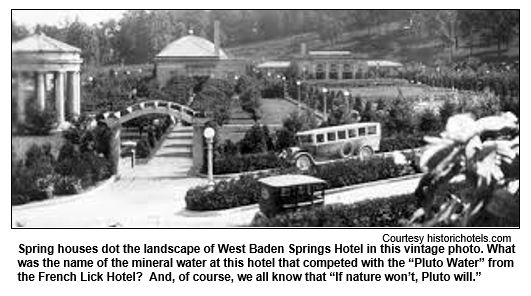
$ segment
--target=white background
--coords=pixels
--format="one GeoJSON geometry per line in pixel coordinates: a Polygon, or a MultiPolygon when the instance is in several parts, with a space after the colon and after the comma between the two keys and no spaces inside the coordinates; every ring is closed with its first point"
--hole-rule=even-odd
{"type": "MultiPolygon", "coordinates": [[[[2,203],[0,279],[2,295],[155,295],[159,293],[163,295],[325,295],[335,293],[342,295],[463,295],[467,294],[482,295],[498,295],[502,294],[529,295],[529,235],[529,220],[526,212],[529,208],[529,196],[527,186],[522,187],[522,220],[521,229],[499,230],[469,229],[465,230],[453,229],[296,229],[226,229],[134,230],[130,229],[72,230],[45,230],[11,229],[10,204],[8,190],[8,145],[2,145],[4,191],[2,203]],[[18,252],[18,244],[69,245],[137,244],[163,245],[209,245],[215,243],[229,243],[236,245],[255,243],[263,245],[270,244],[287,246],[292,243],[300,245],[369,244],[379,246],[382,242],[382,235],[387,233],[395,235],[460,234],[511,235],[518,254],[500,258],[510,258],[515,260],[515,267],[508,269],[470,268],[472,272],[481,271],[482,275],[474,282],[391,283],[382,281],[377,283],[345,282],[338,283],[328,276],[328,282],[304,282],[288,283],[284,282],[220,283],[163,283],[150,282],[98,283],[82,282],[64,283],[41,282],[23,283],[17,281],[16,274],[19,270],[16,260],[23,258],[18,252]]],[[[445,8],[441,7],[428,7],[425,2],[369,2],[363,6],[353,1],[318,3],[299,3],[283,1],[266,1],[262,3],[205,1],[190,3],[168,1],[158,4],[151,1],[138,3],[101,1],[84,2],[91,6],[82,7],[71,1],[36,1],[12,2],[1,10],[5,18],[2,22],[3,57],[4,65],[8,66],[8,20],[11,8],[49,8],[64,9],[99,8],[167,8],[179,9],[244,8],[296,9],[305,8],[340,9],[369,8],[373,9],[396,8],[445,8]]],[[[446,8],[519,8],[516,1],[492,2],[468,2],[469,7],[462,7],[463,1],[444,1],[446,8]]],[[[403,272],[414,271],[418,274],[423,271],[454,273],[466,270],[436,268],[427,270],[408,268],[408,262],[406,268],[390,270],[386,269],[364,269],[363,272],[403,272]]],[[[275,257],[296,258],[287,254],[283,255],[230,255],[216,254],[210,257],[201,254],[201,258],[210,259],[216,257],[245,258],[251,256],[256,259],[275,257]]],[[[259,269],[240,268],[232,270],[218,269],[203,269],[204,273],[260,273],[259,269]]],[[[522,124],[525,131],[528,124],[524,111],[529,107],[526,84],[522,83],[522,124]]],[[[527,81],[526,50],[529,40],[522,37],[522,82],[527,81]]],[[[6,93],[2,119],[4,128],[2,139],[8,139],[8,113],[6,93]]],[[[106,257],[113,258],[115,254],[101,254],[86,256],[52,256],[57,259],[73,258],[100,259],[106,257]]],[[[4,69],[1,81],[5,92],[9,89],[8,69],[4,69]]],[[[352,258],[359,255],[333,255],[325,256],[312,255],[313,258],[352,258]]],[[[521,26],[524,37],[527,27],[526,11],[522,9],[521,26]]],[[[376,254],[383,260],[390,256],[407,260],[411,255],[399,254],[392,255],[376,254]]],[[[310,270],[304,269],[277,269],[268,271],[303,273],[310,270]]],[[[489,257],[486,253],[482,256],[472,255],[459,256],[468,258],[489,257]]],[[[43,254],[25,258],[27,259],[43,258],[43,254]]],[[[349,270],[353,273],[363,271],[359,268],[349,270]]],[[[144,270],[143,279],[149,274],[144,270]]],[[[170,258],[167,254],[158,258],[170,258]]],[[[133,258],[125,255],[119,254],[124,258],[133,258]]],[[[527,140],[523,137],[523,148],[527,140]]],[[[527,158],[523,157],[524,168],[527,158]]],[[[59,269],[55,272],[66,272],[59,269]]],[[[437,257],[445,259],[445,255],[437,257]]],[[[316,272],[325,270],[311,270],[316,272]]]]}

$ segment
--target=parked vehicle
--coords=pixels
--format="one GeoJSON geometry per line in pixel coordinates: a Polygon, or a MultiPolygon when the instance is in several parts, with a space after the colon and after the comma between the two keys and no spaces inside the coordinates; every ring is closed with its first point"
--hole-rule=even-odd
{"type": "Polygon", "coordinates": [[[326,181],[311,176],[303,175],[282,175],[264,178],[259,180],[262,188],[262,192],[259,203],[261,213],[268,217],[273,216],[278,213],[299,208],[324,204],[326,181]]]}
{"type": "Polygon", "coordinates": [[[321,128],[297,133],[298,147],[289,148],[286,154],[286,158],[297,166],[301,171],[309,170],[317,161],[338,158],[348,158],[357,155],[363,159],[367,159],[380,149],[381,135],[381,124],[373,122],[366,122],[352,124],[321,128]]]}

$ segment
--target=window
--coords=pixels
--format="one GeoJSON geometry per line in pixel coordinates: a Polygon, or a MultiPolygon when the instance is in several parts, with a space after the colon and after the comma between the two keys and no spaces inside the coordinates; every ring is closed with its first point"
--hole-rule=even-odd
{"type": "Polygon", "coordinates": [[[325,68],[323,64],[317,64],[316,67],[316,79],[325,79],[325,68]]]}
{"type": "Polygon", "coordinates": [[[330,141],[335,141],[336,139],[336,133],[334,132],[331,132],[327,133],[327,140],[330,141]]]}
{"type": "Polygon", "coordinates": [[[280,193],[281,197],[289,197],[290,195],[290,188],[281,188],[280,193]]]}
{"type": "Polygon", "coordinates": [[[365,136],[366,134],[366,128],[364,127],[360,128],[359,129],[359,136],[365,136]]]}
{"type": "Polygon", "coordinates": [[[336,64],[332,64],[330,65],[330,69],[329,78],[332,79],[336,79],[340,78],[338,76],[338,65],[336,64]]]}
{"type": "Polygon", "coordinates": [[[344,130],[340,130],[342,131],[338,131],[338,139],[342,140],[346,139],[346,131],[344,130]]]}
{"type": "Polygon", "coordinates": [[[319,134],[316,136],[317,142],[318,143],[323,143],[325,142],[324,135],[325,134],[319,134]]]}
{"type": "Polygon", "coordinates": [[[369,135],[373,135],[377,133],[377,127],[375,126],[372,126],[368,127],[368,133],[369,135]]]}
{"type": "Polygon", "coordinates": [[[353,138],[357,137],[357,134],[356,129],[350,129],[349,131],[348,129],[348,134],[349,138],[353,138]]]}
{"type": "Polygon", "coordinates": [[[300,144],[313,144],[313,135],[301,135],[303,136],[298,136],[298,141],[299,139],[300,144]]]}
{"type": "Polygon", "coordinates": [[[352,67],[350,64],[344,64],[343,67],[343,79],[351,79],[353,78],[353,74],[352,67]]]}

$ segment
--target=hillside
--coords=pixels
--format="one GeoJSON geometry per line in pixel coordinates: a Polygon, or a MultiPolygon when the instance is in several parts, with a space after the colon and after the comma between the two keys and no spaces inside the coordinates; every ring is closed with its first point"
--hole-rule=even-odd
{"type": "MultiPolygon", "coordinates": [[[[370,32],[367,28],[361,29],[355,29],[343,32],[334,44],[322,41],[317,33],[311,33],[296,35],[290,37],[271,40],[227,48],[225,49],[230,55],[257,61],[266,60],[287,59],[291,56],[300,52],[300,43],[306,43],[308,50],[349,50],[362,59],[386,59],[407,62],[415,61],[429,63],[439,59],[448,59],[450,52],[449,48],[444,48],[438,38],[431,36],[419,36],[412,31],[406,28],[402,22],[392,22],[373,28],[370,32]]],[[[502,53],[499,58],[496,46],[485,47],[480,44],[475,44],[471,52],[468,40],[459,40],[460,46],[454,53],[454,59],[458,60],[472,56],[485,60],[519,60],[519,37],[515,39],[502,53]]]]}

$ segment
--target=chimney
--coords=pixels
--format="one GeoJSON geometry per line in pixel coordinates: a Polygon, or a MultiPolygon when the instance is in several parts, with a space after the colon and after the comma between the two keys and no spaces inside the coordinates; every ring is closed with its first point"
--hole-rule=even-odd
{"type": "Polygon", "coordinates": [[[307,47],[306,43],[301,43],[301,54],[302,56],[306,56],[307,52],[307,47]]]}
{"type": "Polygon", "coordinates": [[[220,22],[217,20],[215,20],[214,23],[214,39],[215,51],[215,55],[219,57],[220,55],[220,22]]]}

